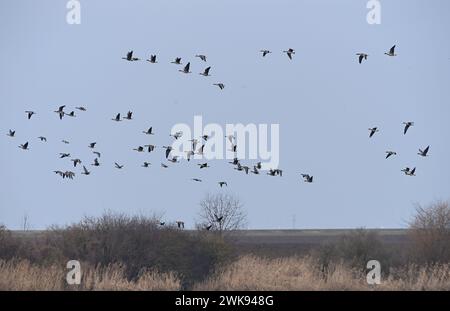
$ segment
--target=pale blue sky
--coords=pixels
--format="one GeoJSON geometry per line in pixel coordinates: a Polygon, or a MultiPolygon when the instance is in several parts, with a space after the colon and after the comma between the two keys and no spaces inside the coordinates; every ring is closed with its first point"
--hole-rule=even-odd
{"type": "Polygon", "coordinates": [[[23,215],[28,214],[33,229],[76,221],[85,215],[99,215],[106,209],[128,213],[163,213],[167,221],[182,219],[192,228],[199,208],[198,203],[207,192],[229,192],[241,197],[249,214],[249,228],[292,228],[292,215],[296,215],[296,228],[389,227],[403,227],[413,212],[413,204],[450,198],[450,88],[449,0],[382,1],[382,25],[369,25],[366,21],[366,1],[231,0],[199,1],[82,1],[81,25],[67,25],[66,20],[66,1],[14,1],[0,1],[0,222],[11,228],[19,228],[23,215]],[[225,161],[212,161],[210,169],[200,171],[195,164],[183,162],[165,171],[159,166],[164,154],[137,154],[130,149],[144,143],[169,144],[169,130],[176,123],[192,124],[194,115],[203,115],[203,123],[276,123],[280,125],[280,166],[284,171],[284,177],[245,175],[232,169],[225,161]],[[58,152],[68,152],[82,159],[94,173],[90,176],[77,175],[73,181],[61,180],[52,170],[71,169],[71,162],[58,158],[58,152]],[[88,107],[88,112],[60,121],[52,111],[59,105],[88,107]],[[159,64],[130,63],[120,59],[132,48],[141,59],[157,53],[159,64]],[[191,62],[192,75],[182,75],[171,62],[177,56],[191,62]],[[96,169],[89,165],[94,158],[87,144],[98,141],[102,166],[96,169]],[[194,56],[199,53],[207,54],[213,77],[204,78],[197,74],[207,66],[194,56]],[[116,112],[134,111],[134,121],[117,123],[110,121],[116,112]],[[406,166],[417,166],[417,177],[404,176],[400,170],[406,166]],[[314,174],[315,182],[308,185],[301,180],[300,171],[314,174]],[[419,158],[416,150],[430,144],[430,158],[419,158]],[[367,52],[370,58],[361,65],[357,63],[356,52],[367,52]],[[415,125],[404,137],[402,121],[415,121],[415,125]],[[292,62],[281,51],[291,47],[297,52],[292,62]],[[383,55],[393,44],[397,45],[397,58],[383,55]],[[399,156],[385,161],[384,152],[389,149],[397,151],[399,156]],[[381,129],[372,139],[368,139],[368,127],[377,126],[381,129]],[[140,133],[151,125],[157,134],[152,138],[140,133]],[[30,141],[30,152],[21,151],[17,145],[30,141]],[[210,84],[220,81],[227,85],[222,92],[210,84]],[[112,167],[115,160],[126,165],[122,172],[112,167]],[[28,121],[24,110],[34,110],[38,114],[28,121]],[[219,189],[218,180],[228,180],[229,188],[219,189]],[[268,49],[274,52],[262,59],[259,49],[268,49]],[[154,166],[146,170],[139,166],[146,159],[154,166]],[[10,128],[17,131],[14,139],[5,135],[10,128]],[[40,134],[48,138],[47,144],[37,141],[40,134]],[[193,177],[204,178],[204,183],[190,182],[193,177]],[[61,144],[61,138],[71,141],[70,145],[61,144]]]}

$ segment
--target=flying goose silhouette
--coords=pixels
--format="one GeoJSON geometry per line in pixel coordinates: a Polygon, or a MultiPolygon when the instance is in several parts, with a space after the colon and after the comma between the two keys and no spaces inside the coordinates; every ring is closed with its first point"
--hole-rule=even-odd
{"type": "Polygon", "coordinates": [[[419,153],[417,154],[423,157],[427,157],[427,154],[429,150],[430,146],[428,146],[423,150],[419,149],[419,153]]]}
{"type": "Polygon", "coordinates": [[[198,182],[202,182],[202,180],[198,178],[192,178],[192,180],[198,182]]]}
{"type": "Polygon", "coordinates": [[[403,122],[404,126],[405,124],[404,131],[404,135],[406,134],[409,128],[410,127],[414,125],[414,122],[409,121],[407,122],[403,122]]]}
{"type": "Polygon", "coordinates": [[[261,52],[263,57],[264,57],[268,54],[273,52],[270,51],[265,49],[259,51],[261,52]]]}
{"type": "Polygon", "coordinates": [[[64,111],[65,105],[60,106],[58,109],[59,110],[53,111],[59,115],[60,120],[62,120],[63,116],[64,118],[65,113],[64,111]]]}
{"type": "Polygon", "coordinates": [[[66,140],[62,140],[61,142],[65,144],[69,144],[70,142],[66,140]]]}
{"type": "Polygon", "coordinates": [[[28,114],[27,115],[28,119],[31,119],[32,115],[37,114],[33,111],[26,111],[24,112],[28,114]]]}
{"type": "Polygon", "coordinates": [[[83,162],[81,160],[77,158],[78,159],[71,159],[71,160],[73,163],[74,167],[78,166],[77,165],[77,164],[81,164],[83,162]]]}
{"type": "Polygon", "coordinates": [[[416,168],[415,167],[411,170],[409,167],[405,167],[407,168],[400,170],[402,171],[406,174],[405,175],[411,176],[415,176],[415,172],[416,168]]]}
{"type": "Polygon", "coordinates": [[[47,141],[46,137],[42,136],[40,136],[37,138],[44,142],[48,142],[47,141]]]}
{"type": "Polygon", "coordinates": [[[392,156],[395,155],[397,155],[397,153],[393,151],[386,151],[386,155],[385,159],[387,159],[392,156]]]}
{"type": "Polygon", "coordinates": [[[225,87],[225,85],[223,83],[215,83],[212,85],[218,86],[222,91],[225,87]]]}
{"type": "Polygon", "coordinates": [[[181,70],[181,68],[179,71],[186,74],[191,73],[189,70],[190,68],[190,62],[188,62],[186,66],[181,70]]]}
{"type": "Polygon", "coordinates": [[[114,165],[115,163],[115,168],[120,169],[121,169],[125,166],[123,165],[121,165],[115,162],[114,165]]]}
{"type": "Polygon", "coordinates": [[[223,181],[219,181],[218,183],[221,188],[225,185],[225,186],[229,186],[227,184],[227,182],[223,181]]]}
{"type": "Polygon", "coordinates": [[[165,168],[169,168],[168,167],[166,164],[162,163],[161,162],[161,167],[165,168]]]}
{"type": "Polygon", "coordinates": [[[182,221],[176,221],[177,227],[181,229],[184,229],[184,222],[182,221]]]}
{"type": "Polygon", "coordinates": [[[168,135],[174,137],[176,139],[180,138],[181,136],[182,138],[183,132],[181,131],[177,131],[176,133],[168,135]]]}
{"type": "Polygon", "coordinates": [[[167,159],[169,155],[172,150],[172,147],[170,146],[164,146],[162,147],[166,149],[166,150],[165,154],[166,158],[167,159]]]}
{"type": "Polygon", "coordinates": [[[253,170],[250,172],[257,175],[260,174],[258,169],[257,166],[253,166],[253,170]]]}
{"type": "Polygon", "coordinates": [[[128,111],[126,116],[122,118],[128,120],[132,120],[132,112],[130,111],[128,111]]]}
{"type": "Polygon", "coordinates": [[[144,131],[142,132],[148,135],[154,135],[154,133],[152,131],[152,127],[151,127],[146,131],[144,131]]]}
{"type": "Polygon", "coordinates": [[[66,113],[64,114],[70,117],[76,117],[75,113],[76,112],[72,111],[70,113],[66,113]]]}
{"type": "Polygon", "coordinates": [[[207,226],[206,225],[205,230],[209,231],[212,227],[214,225],[211,224],[207,226]]]}
{"type": "Polygon", "coordinates": [[[212,66],[208,67],[204,70],[205,71],[198,74],[205,76],[210,76],[209,72],[211,68],[211,67],[212,66]]]}
{"type": "Polygon", "coordinates": [[[308,174],[301,174],[304,179],[304,182],[312,183],[313,181],[313,176],[311,176],[308,174]]]}
{"type": "Polygon", "coordinates": [[[197,57],[201,59],[202,61],[206,62],[207,60],[205,55],[195,55],[195,57],[197,57]]]}
{"type": "Polygon", "coordinates": [[[291,59],[292,61],[292,55],[296,53],[295,52],[294,49],[290,48],[286,51],[282,51],[285,53],[286,53],[290,60],[291,59]]]}
{"type": "Polygon", "coordinates": [[[146,167],[150,167],[148,166],[152,164],[148,162],[144,162],[142,166],[143,167],[148,168],[146,167]]]}
{"type": "Polygon", "coordinates": [[[140,58],[133,57],[133,50],[132,50],[128,52],[126,57],[122,57],[122,59],[124,59],[128,61],[138,61],[139,59],[140,58]]]}
{"type": "Polygon", "coordinates": [[[118,113],[115,118],[111,119],[112,120],[117,122],[121,121],[120,114],[121,113],[118,113]]]}
{"type": "Polygon", "coordinates": [[[376,132],[380,132],[379,131],[377,127],[375,127],[367,129],[370,131],[369,138],[371,138],[376,132]]]}
{"type": "Polygon", "coordinates": [[[8,134],[5,134],[10,137],[14,137],[15,136],[15,132],[17,131],[13,130],[10,129],[8,134]]]}
{"type": "Polygon", "coordinates": [[[214,213],[215,221],[219,223],[223,220],[224,216],[221,216],[219,217],[215,214],[214,213]]]}
{"type": "Polygon", "coordinates": [[[75,107],[75,109],[77,109],[81,111],[86,111],[87,109],[85,107],[81,106],[79,107],[75,107]]]}
{"type": "Polygon", "coordinates": [[[178,158],[178,156],[173,156],[172,158],[168,158],[167,160],[173,163],[179,163],[178,158]]]}
{"type": "Polygon", "coordinates": [[[97,158],[96,159],[95,157],[94,162],[93,164],[90,165],[95,166],[100,166],[100,164],[97,158]]]}
{"type": "Polygon", "coordinates": [[[94,149],[96,144],[96,142],[91,142],[93,143],[90,143],[88,147],[92,149],[94,149]]]}
{"type": "Polygon", "coordinates": [[[199,169],[208,168],[211,166],[208,166],[208,163],[203,163],[201,164],[196,164],[201,168],[199,169]]]}
{"type": "Polygon", "coordinates": [[[389,52],[383,54],[390,56],[397,56],[397,54],[395,54],[395,49],[396,45],[395,45],[393,46],[392,46],[390,50],[389,51],[389,52]]]}
{"type": "Polygon", "coordinates": [[[18,147],[24,150],[29,150],[28,145],[30,143],[27,142],[23,144],[18,145],[20,146],[18,147]]]}
{"type": "Polygon", "coordinates": [[[150,145],[145,145],[143,146],[148,148],[148,152],[150,153],[150,152],[154,151],[154,150],[156,146],[154,145],[152,145],[148,144],[150,145]]]}
{"type": "Polygon", "coordinates": [[[99,159],[101,157],[101,153],[97,151],[93,151],[93,154],[96,154],[99,159]]]}
{"type": "Polygon", "coordinates": [[[150,59],[145,60],[151,63],[157,63],[156,59],[156,55],[152,55],[151,54],[150,59]]]}
{"type": "Polygon", "coordinates": [[[144,151],[144,147],[142,146],[137,146],[139,147],[132,149],[138,152],[143,152],[144,151]]]}
{"type": "Polygon", "coordinates": [[[70,153],[59,153],[61,159],[62,158],[70,157],[70,153]]]}
{"type": "Polygon", "coordinates": [[[355,55],[359,56],[359,64],[361,64],[363,59],[367,60],[368,54],[364,53],[358,53],[355,55]]]}
{"type": "Polygon", "coordinates": [[[175,57],[175,60],[171,62],[171,63],[179,65],[183,64],[181,62],[181,58],[177,57],[176,59],[175,57]]]}

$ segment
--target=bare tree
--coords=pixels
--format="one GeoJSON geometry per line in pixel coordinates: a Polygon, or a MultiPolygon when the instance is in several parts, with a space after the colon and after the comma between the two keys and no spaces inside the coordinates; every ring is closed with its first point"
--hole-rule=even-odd
{"type": "Polygon", "coordinates": [[[197,227],[200,228],[222,232],[227,231],[241,229],[245,228],[247,224],[247,215],[243,207],[243,205],[238,198],[230,194],[216,193],[218,194],[207,194],[205,198],[200,203],[200,225],[197,227]]]}
{"type": "Polygon", "coordinates": [[[414,248],[414,251],[419,260],[430,262],[443,262],[450,261],[450,207],[448,202],[437,201],[427,207],[423,207],[419,205],[416,206],[416,214],[410,223],[410,230],[414,248]]]}

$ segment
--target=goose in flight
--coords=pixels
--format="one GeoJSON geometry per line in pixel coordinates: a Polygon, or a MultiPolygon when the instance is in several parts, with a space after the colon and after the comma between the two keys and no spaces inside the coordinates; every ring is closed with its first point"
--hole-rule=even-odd
{"type": "Polygon", "coordinates": [[[175,60],[171,62],[171,63],[179,65],[183,64],[181,62],[181,58],[177,57],[176,59],[175,57],[175,60]]]}
{"type": "Polygon", "coordinates": [[[165,156],[166,154],[166,159],[167,159],[169,155],[172,150],[172,147],[170,146],[164,146],[162,147],[166,149],[165,156]]]}
{"type": "Polygon", "coordinates": [[[271,169],[270,168],[268,173],[267,171],[267,175],[274,176],[276,176],[276,174],[275,170],[271,169]]]}
{"type": "Polygon", "coordinates": [[[261,169],[262,167],[262,163],[261,162],[257,162],[256,167],[257,169],[261,169]]]}
{"type": "Polygon", "coordinates": [[[263,57],[264,57],[268,54],[273,52],[270,51],[265,49],[259,51],[261,52],[263,57]]]}
{"type": "Polygon", "coordinates": [[[409,167],[405,167],[407,168],[400,170],[402,171],[406,174],[404,175],[412,176],[416,176],[415,173],[416,168],[415,167],[411,170],[409,167]]]}
{"type": "Polygon", "coordinates": [[[92,149],[94,149],[96,144],[96,142],[91,142],[93,143],[90,143],[88,147],[92,149]]]}
{"type": "Polygon", "coordinates": [[[211,224],[207,226],[206,225],[205,230],[209,231],[212,227],[214,225],[211,224]]]}
{"type": "Polygon", "coordinates": [[[164,226],[165,224],[165,222],[160,221],[159,224],[160,226],[164,226]]]}
{"type": "Polygon", "coordinates": [[[397,153],[393,151],[386,151],[386,155],[385,159],[387,159],[392,156],[395,155],[397,155],[397,153]]]}
{"type": "Polygon", "coordinates": [[[87,109],[85,107],[81,106],[79,107],[75,107],[75,109],[82,111],[87,111],[87,109]]]}
{"type": "Polygon", "coordinates": [[[363,59],[366,60],[367,60],[368,54],[364,53],[358,53],[355,55],[359,56],[359,64],[361,64],[363,59]]]}
{"type": "Polygon", "coordinates": [[[188,62],[185,67],[181,70],[181,68],[179,71],[186,74],[191,73],[189,70],[190,68],[190,62],[188,62]]]}
{"type": "Polygon", "coordinates": [[[241,167],[245,172],[248,176],[249,168],[248,166],[241,166],[241,167]]]}
{"type": "Polygon", "coordinates": [[[93,154],[96,154],[99,159],[101,157],[101,153],[97,151],[93,151],[93,154]]]}
{"type": "Polygon", "coordinates": [[[379,129],[376,127],[371,128],[367,129],[370,131],[369,138],[370,138],[377,132],[379,132],[379,129]]]}
{"type": "Polygon", "coordinates": [[[203,135],[202,138],[202,139],[206,141],[211,137],[208,135],[203,135]]]}
{"type": "Polygon", "coordinates": [[[177,131],[176,133],[168,135],[174,137],[176,139],[181,138],[183,134],[183,132],[181,131],[177,131]]]}
{"type": "Polygon", "coordinates": [[[419,149],[419,151],[418,155],[422,156],[423,157],[427,157],[427,152],[428,154],[429,148],[431,146],[427,146],[424,150],[419,149]]]}
{"type": "Polygon", "coordinates": [[[208,67],[204,70],[204,72],[198,74],[205,76],[210,76],[209,72],[211,68],[211,67],[212,66],[208,67]]]}
{"type": "Polygon", "coordinates": [[[238,158],[235,157],[232,162],[227,162],[234,165],[239,165],[240,164],[238,158]]]}
{"type": "Polygon", "coordinates": [[[142,166],[143,167],[147,168],[152,164],[148,162],[144,162],[142,166]]]}
{"type": "Polygon", "coordinates": [[[225,186],[229,186],[227,184],[227,182],[223,181],[222,181],[218,182],[218,183],[221,188],[225,185],[225,186]]]}
{"type": "Polygon", "coordinates": [[[151,54],[150,59],[145,60],[151,63],[157,63],[156,59],[156,55],[152,55],[151,54]]]}
{"type": "Polygon", "coordinates": [[[130,120],[132,120],[132,112],[130,111],[128,111],[127,114],[123,119],[130,120]]]}
{"type": "Polygon", "coordinates": [[[111,119],[112,120],[117,122],[121,121],[120,114],[121,113],[118,113],[115,118],[111,119]]]}
{"type": "Polygon", "coordinates": [[[154,150],[156,146],[154,145],[145,145],[143,146],[148,148],[148,152],[150,153],[150,152],[154,151],[154,150]]]}
{"type": "Polygon", "coordinates": [[[62,120],[63,116],[64,118],[65,113],[64,111],[65,105],[60,106],[58,109],[59,110],[53,111],[59,115],[60,120],[62,120]]]}
{"type": "Polygon", "coordinates": [[[165,168],[169,168],[168,167],[166,164],[162,163],[161,162],[161,167],[165,168]]]}
{"type": "Polygon", "coordinates": [[[139,59],[140,58],[133,57],[133,50],[132,50],[128,52],[126,57],[122,57],[122,59],[124,59],[128,61],[138,61],[139,59]]]}
{"type": "Polygon", "coordinates": [[[75,113],[76,112],[72,111],[70,113],[66,113],[64,114],[70,117],[76,117],[75,113]]]}
{"type": "Polygon", "coordinates": [[[123,165],[119,165],[119,164],[115,162],[114,165],[115,163],[115,168],[120,169],[121,169],[125,166],[123,165]]]}
{"type": "Polygon", "coordinates": [[[198,182],[202,182],[202,180],[198,178],[192,178],[192,180],[198,182]]]}
{"type": "Polygon", "coordinates": [[[294,49],[290,48],[286,51],[282,51],[285,53],[286,53],[290,60],[291,59],[292,61],[292,55],[296,53],[295,52],[294,49]]]}
{"type": "Polygon", "coordinates": [[[64,172],[60,171],[61,170],[52,171],[58,175],[60,175],[62,178],[64,176],[64,172]]]}
{"type": "Polygon", "coordinates": [[[59,153],[61,159],[62,158],[70,157],[70,153],[59,153]]]}
{"type": "Polygon", "coordinates": [[[28,114],[27,115],[28,119],[32,119],[30,118],[35,114],[37,114],[33,111],[26,111],[24,112],[28,114]]]}
{"type": "Polygon", "coordinates": [[[153,130],[152,132],[152,127],[150,127],[147,131],[143,131],[144,134],[150,135],[154,135],[153,130]]]}
{"type": "Polygon", "coordinates": [[[70,142],[66,140],[62,140],[61,142],[63,142],[65,144],[69,144],[70,142]]]}
{"type": "Polygon", "coordinates": [[[142,146],[137,146],[139,147],[132,149],[138,152],[143,152],[144,151],[144,147],[142,146]]]}
{"type": "Polygon", "coordinates": [[[63,173],[63,178],[66,177],[70,179],[74,179],[73,178],[75,175],[75,173],[71,171],[67,171],[63,173]]]}
{"type": "Polygon", "coordinates": [[[304,182],[312,183],[313,181],[313,176],[311,176],[308,174],[301,174],[304,179],[304,182]]]}
{"type": "Polygon", "coordinates": [[[10,137],[14,137],[15,136],[15,132],[17,131],[13,130],[10,129],[8,134],[5,134],[10,137]]]}
{"type": "Polygon", "coordinates": [[[80,174],[89,175],[90,173],[91,172],[87,170],[85,166],[83,166],[83,172],[80,174]]]}
{"type": "Polygon", "coordinates": [[[195,55],[195,57],[197,57],[201,59],[202,61],[206,62],[207,60],[205,55],[195,55]]]}
{"type": "Polygon", "coordinates": [[[48,142],[47,141],[46,137],[42,136],[40,136],[37,138],[44,142],[48,142]]]}
{"type": "Polygon", "coordinates": [[[405,124],[404,131],[404,135],[405,135],[409,128],[414,125],[414,122],[409,121],[407,122],[403,122],[404,126],[405,124]]]}
{"type": "Polygon", "coordinates": [[[395,49],[396,45],[392,46],[389,51],[389,52],[386,53],[386,52],[383,54],[390,56],[397,56],[397,54],[395,54],[395,49]]]}
{"type": "Polygon", "coordinates": [[[184,222],[182,221],[176,221],[177,227],[181,229],[184,229],[184,222]]]}
{"type": "Polygon", "coordinates": [[[20,146],[18,147],[24,150],[30,150],[28,148],[28,144],[30,143],[27,142],[23,144],[18,145],[20,146]]]}
{"type": "Polygon", "coordinates": [[[208,166],[208,163],[203,163],[201,164],[196,164],[201,168],[199,169],[208,168],[211,166],[208,166]]]}
{"type": "Polygon", "coordinates": [[[225,87],[225,85],[223,83],[215,83],[212,85],[218,86],[222,91],[225,87]]]}
{"type": "Polygon", "coordinates": [[[71,159],[71,160],[73,163],[74,167],[78,166],[77,165],[77,164],[81,164],[83,162],[81,160],[77,158],[78,159],[71,159]]]}
{"type": "Polygon", "coordinates": [[[284,172],[280,169],[275,169],[274,171],[276,175],[280,175],[278,176],[282,177],[282,172],[284,172]]]}
{"type": "Polygon", "coordinates": [[[185,151],[187,155],[187,161],[190,161],[191,157],[195,155],[195,152],[192,150],[188,150],[190,151],[185,151]]]}
{"type": "Polygon", "coordinates": [[[100,164],[97,158],[96,159],[95,157],[94,162],[93,164],[90,165],[95,166],[100,166],[100,164]]]}
{"type": "Polygon", "coordinates": [[[219,223],[223,220],[224,216],[221,216],[219,217],[215,214],[214,213],[215,221],[219,223]]]}

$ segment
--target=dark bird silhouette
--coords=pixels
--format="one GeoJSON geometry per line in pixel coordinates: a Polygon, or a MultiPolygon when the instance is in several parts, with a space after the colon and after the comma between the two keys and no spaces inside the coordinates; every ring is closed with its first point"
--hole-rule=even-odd
{"type": "Polygon", "coordinates": [[[138,61],[139,59],[140,58],[133,57],[133,50],[132,50],[128,52],[126,57],[122,57],[122,59],[124,59],[128,61],[138,61]]]}
{"type": "Polygon", "coordinates": [[[225,85],[223,83],[215,83],[212,85],[218,86],[222,91],[225,87],[225,85]]]}
{"type": "Polygon", "coordinates": [[[89,144],[89,148],[94,149],[96,144],[96,142],[93,142],[89,144]]]}
{"type": "Polygon", "coordinates": [[[24,150],[29,150],[28,145],[30,144],[27,142],[23,144],[18,145],[20,146],[18,147],[24,150]]]}
{"type": "Polygon", "coordinates": [[[212,227],[214,225],[211,224],[207,226],[206,225],[205,230],[209,231],[212,227]]]}
{"type": "Polygon", "coordinates": [[[48,141],[47,140],[46,137],[42,136],[40,136],[37,138],[44,142],[48,141]]]}
{"type": "Polygon", "coordinates": [[[70,117],[76,117],[75,113],[76,112],[72,111],[70,113],[66,113],[64,114],[70,117]]]}
{"type": "Polygon", "coordinates": [[[146,167],[150,167],[148,166],[152,164],[148,162],[144,162],[142,166],[143,167],[148,168],[146,167]]]}
{"type": "Polygon", "coordinates": [[[176,223],[178,227],[178,228],[183,229],[184,229],[184,222],[182,221],[176,221],[176,223]]]}
{"type": "Polygon", "coordinates": [[[225,185],[226,186],[227,186],[227,182],[223,181],[221,181],[219,182],[218,183],[221,188],[225,185]]]}
{"type": "Polygon", "coordinates": [[[313,176],[311,176],[308,174],[301,174],[304,179],[304,182],[312,183],[313,181],[313,176]]]}
{"type": "Polygon", "coordinates": [[[296,53],[295,52],[294,49],[290,48],[286,51],[282,51],[285,53],[286,53],[290,60],[291,59],[292,61],[292,55],[296,53]]]}
{"type": "Polygon", "coordinates": [[[204,72],[198,74],[205,76],[210,76],[209,72],[211,68],[211,67],[207,67],[204,71],[204,72]]]}
{"type": "Polygon", "coordinates": [[[143,152],[144,151],[144,147],[142,146],[137,146],[139,147],[132,149],[138,152],[143,152]]]}
{"type": "Polygon", "coordinates": [[[90,165],[95,166],[100,166],[100,164],[97,158],[96,159],[95,157],[94,162],[93,164],[90,165]]]}
{"type": "Polygon", "coordinates": [[[77,109],[81,111],[87,111],[87,109],[85,107],[81,106],[79,107],[75,107],[75,109],[77,109]]]}
{"type": "Polygon", "coordinates": [[[404,126],[405,124],[404,131],[404,135],[405,135],[410,127],[414,125],[414,122],[409,121],[407,122],[403,122],[404,126]]]}
{"type": "Polygon", "coordinates": [[[199,169],[208,168],[211,166],[208,166],[208,163],[203,163],[201,164],[196,164],[201,168],[199,169]]]}
{"type": "Polygon", "coordinates": [[[74,167],[78,166],[77,165],[77,164],[81,164],[83,162],[81,160],[77,158],[78,159],[71,159],[71,160],[73,163],[74,167]]]}
{"type": "Polygon", "coordinates": [[[397,153],[393,151],[386,151],[386,155],[385,159],[387,159],[392,156],[395,155],[397,155],[397,153]]]}
{"type": "Polygon", "coordinates": [[[202,61],[206,62],[207,60],[205,55],[195,55],[195,57],[197,57],[201,59],[202,61]]]}
{"type": "Polygon", "coordinates": [[[101,157],[101,153],[97,151],[93,151],[93,154],[97,155],[98,159],[99,158],[101,157]]]}
{"type": "Polygon", "coordinates": [[[202,180],[197,178],[192,178],[192,180],[198,182],[202,182],[202,180]]]}
{"type": "Polygon", "coordinates": [[[32,119],[30,118],[36,113],[33,111],[26,111],[24,112],[28,114],[27,115],[28,119],[32,119]]]}
{"type": "Polygon", "coordinates": [[[369,136],[370,139],[376,132],[380,132],[379,131],[377,127],[375,127],[367,129],[370,131],[369,136]]]}
{"type": "Polygon", "coordinates": [[[130,120],[132,120],[132,112],[130,111],[128,111],[127,114],[123,119],[130,120]]]}
{"type": "Polygon", "coordinates": [[[181,62],[181,58],[177,57],[176,59],[175,57],[175,60],[171,62],[171,63],[179,65],[183,64],[181,62]]]}
{"type": "Polygon", "coordinates": [[[183,73],[187,73],[185,74],[192,73],[189,71],[190,67],[190,62],[188,62],[186,66],[181,70],[182,69],[178,70],[183,73]]]}
{"type": "Polygon", "coordinates": [[[215,214],[214,213],[215,221],[219,223],[223,220],[224,216],[221,216],[219,217],[215,214]]]}
{"type": "Polygon", "coordinates": [[[148,135],[154,135],[153,130],[152,132],[152,127],[151,127],[146,131],[144,131],[142,132],[148,135]]]}
{"type": "Polygon", "coordinates": [[[60,141],[63,142],[65,144],[69,144],[69,141],[65,140],[60,141]]]}
{"type": "Polygon", "coordinates": [[[112,120],[117,122],[121,121],[120,114],[121,113],[118,113],[115,118],[111,119],[112,120]]]}
{"type": "Polygon", "coordinates": [[[154,150],[156,146],[154,145],[145,145],[143,146],[148,148],[148,152],[150,152],[154,151],[154,150]]]}
{"type": "Polygon", "coordinates": [[[264,50],[260,50],[260,52],[261,52],[263,57],[264,57],[268,54],[272,52],[271,51],[263,49],[264,50]]]}
{"type": "Polygon", "coordinates": [[[367,60],[368,54],[362,53],[356,53],[358,54],[355,54],[359,56],[358,60],[359,58],[359,64],[361,64],[363,59],[366,60],[367,60]]]}
{"type": "Polygon", "coordinates": [[[61,159],[62,158],[70,157],[70,153],[59,153],[61,159]]]}
{"type": "Polygon", "coordinates": [[[166,158],[167,159],[169,155],[172,150],[172,147],[170,146],[164,146],[162,147],[166,149],[166,150],[165,154],[166,158]]]}
{"type": "Polygon", "coordinates": [[[416,167],[415,169],[415,166],[412,170],[408,167],[405,167],[407,168],[400,170],[402,171],[406,174],[405,175],[411,176],[415,176],[416,167]]]}
{"type": "Polygon", "coordinates": [[[62,120],[63,116],[64,118],[65,113],[64,111],[65,105],[60,106],[58,109],[59,110],[53,111],[59,115],[60,120],[62,120]]]}
{"type": "Polygon", "coordinates": [[[423,150],[419,149],[419,151],[418,155],[422,156],[423,157],[427,157],[427,156],[430,146],[428,146],[423,150]]]}
{"type": "Polygon", "coordinates": [[[162,163],[161,162],[161,166],[164,168],[168,168],[168,166],[166,164],[162,163]]]}
{"type": "Polygon", "coordinates": [[[157,63],[156,59],[156,55],[151,55],[149,60],[148,58],[147,60],[148,62],[153,63],[157,63]]]}
{"type": "Polygon", "coordinates": [[[13,130],[10,129],[8,133],[9,134],[5,134],[10,137],[14,137],[16,132],[17,131],[13,130]]]}
{"type": "Polygon", "coordinates": [[[83,166],[83,172],[80,174],[89,175],[90,173],[91,172],[87,170],[85,166],[83,166]]]}
{"type": "Polygon", "coordinates": [[[390,50],[389,51],[389,52],[383,54],[390,56],[397,56],[397,54],[395,54],[395,49],[396,45],[395,45],[393,46],[392,46],[390,50]]]}

